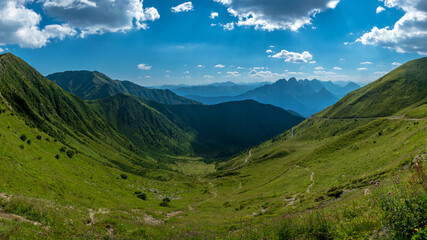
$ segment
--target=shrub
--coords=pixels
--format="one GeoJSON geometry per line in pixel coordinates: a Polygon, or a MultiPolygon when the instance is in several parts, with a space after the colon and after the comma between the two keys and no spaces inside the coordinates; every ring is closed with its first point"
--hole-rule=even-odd
{"type": "Polygon", "coordinates": [[[27,144],[30,145],[31,145],[31,140],[29,140],[31,139],[27,140],[27,144]]]}
{"type": "Polygon", "coordinates": [[[24,134],[23,133],[20,137],[20,138],[22,141],[26,141],[27,139],[26,135],[24,134]]]}
{"type": "Polygon", "coordinates": [[[295,239],[298,235],[296,225],[295,227],[291,220],[292,219],[285,219],[285,221],[283,222],[278,234],[279,240],[284,240],[295,239]]]}
{"type": "Polygon", "coordinates": [[[75,153],[73,152],[75,151],[70,150],[69,149],[66,153],[69,158],[72,158],[75,153]]]}
{"type": "Polygon", "coordinates": [[[420,229],[416,234],[412,236],[411,240],[423,240],[427,239],[427,228],[423,228],[425,229],[420,229]]]}
{"type": "Polygon", "coordinates": [[[424,227],[427,220],[427,189],[423,187],[424,184],[425,174],[422,168],[422,164],[419,163],[413,174],[412,181],[408,184],[399,183],[400,178],[397,178],[393,186],[385,189],[379,193],[378,201],[383,212],[382,219],[385,224],[391,231],[391,237],[395,239],[410,239],[414,234],[418,234],[416,230],[424,227]]]}
{"type": "Polygon", "coordinates": [[[55,154],[55,158],[58,159],[61,157],[57,154],[55,154]]]}
{"type": "Polygon", "coordinates": [[[126,174],[122,174],[120,175],[122,179],[126,180],[128,177],[126,174]]]}
{"type": "Polygon", "coordinates": [[[41,140],[42,137],[39,135],[36,136],[37,140],[41,140]]]}
{"type": "Polygon", "coordinates": [[[24,145],[22,145],[18,146],[22,149],[24,149],[24,145]]]}
{"type": "Polygon", "coordinates": [[[146,200],[147,197],[145,193],[141,193],[137,195],[137,197],[143,200],[146,200]]]}
{"type": "Polygon", "coordinates": [[[171,200],[168,198],[164,198],[160,204],[160,206],[164,207],[168,207],[171,200]]]}
{"type": "Polygon", "coordinates": [[[59,152],[65,152],[66,150],[66,148],[65,147],[61,147],[59,150],[61,151],[59,152]]]}
{"type": "Polygon", "coordinates": [[[140,191],[136,191],[133,193],[137,195],[143,193],[140,191]]]}

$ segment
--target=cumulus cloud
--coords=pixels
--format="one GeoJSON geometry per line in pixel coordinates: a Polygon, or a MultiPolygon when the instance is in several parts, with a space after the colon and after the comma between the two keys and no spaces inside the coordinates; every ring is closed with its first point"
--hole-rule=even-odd
{"type": "Polygon", "coordinates": [[[328,75],[332,75],[337,74],[335,72],[321,71],[314,71],[315,74],[328,75]]]}
{"type": "Polygon", "coordinates": [[[394,66],[400,66],[401,64],[402,63],[394,62],[391,64],[394,66]]]}
{"type": "Polygon", "coordinates": [[[214,78],[214,76],[210,75],[205,75],[202,77],[207,78],[214,78]]]}
{"type": "Polygon", "coordinates": [[[272,56],[274,58],[285,59],[285,62],[291,62],[296,63],[307,62],[313,58],[311,54],[307,51],[301,52],[303,53],[290,52],[286,50],[282,50],[282,51],[272,56]]]}
{"type": "Polygon", "coordinates": [[[358,71],[363,71],[368,69],[363,67],[361,68],[357,68],[358,71]]]}
{"type": "Polygon", "coordinates": [[[224,68],[225,66],[226,65],[218,64],[214,66],[216,67],[214,68],[224,68]]]}
{"type": "Polygon", "coordinates": [[[98,34],[106,32],[125,32],[134,29],[144,29],[148,28],[146,21],[153,21],[159,18],[160,16],[155,8],[143,8],[142,0],[128,0],[116,1],[94,0],[40,0],[36,1],[30,0],[3,0],[0,4],[0,44],[17,44],[22,47],[36,48],[43,47],[53,39],[57,39],[61,40],[68,36],[73,36],[78,34],[82,37],[88,34],[98,34]],[[58,23],[46,25],[42,27],[39,25],[44,21],[43,17],[53,19],[58,23]],[[43,16],[35,11],[39,9],[45,14],[43,16]],[[35,6],[29,9],[29,5],[35,6]]]}
{"type": "Polygon", "coordinates": [[[274,52],[270,49],[266,50],[266,53],[272,53],[274,52]]]}
{"type": "Polygon", "coordinates": [[[5,50],[0,47],[0,53],[3,53],[4,51],[5,50]]]}
{"type": "Polygon", "coordinates": [[[180,12],[186,12],[194,10],[193,5],[191,1],[188,2],[186,2],[179,5],[175,7],[172,7],[171,10],[173,12],[179,13],[180,12]]]}
{"type": "Polygon", "coordinates": [[[372,64],[372,62],[362,62],[359,64],[363,65],[372,64]]]}
{"type": "Polygon", "coordinates": [[[385,7],[392,8],[402,9],[406,13],[391,27],[379,28],[375,26],[368,32],[364,34],[358,39],[355,41],[367,45],[374,45],[396,50],[398,52],[416,52],[422,55],[427,55],[427,2],[424,0],[383,0],[385,7]]]}
{"type": "Polygon", "coordinates": [[[140,64],[138,64],[137,67],[138,69],[143,70],[149,70],[153,67],[148,65],[147,65],[144,63],[140,64]]]}
{"type": "Polygon", "coordinates": [[[333,9],[341,0],[310,0],[288,1],[276,0],[270,1],[248,0],[213,0],[220,3],[221,3],[227,7],[230,14],[238,19],[237,24],[239,26],[246,26],[269,31],[291,29],[289,30],[296,31],[303,26],[310,24],[315,15],[328,9],[333,9]]]}
{"type": "Polygon", "coordinates": [[[384,75],[388,73],[384,71],[383,71],[378,71],[373,73],[376,75],[384,75]]]}
{"type": "Polygon", "coordinates": [[[170,75],[166,75],[163,77],[167,78],[170,78],[170,75]]]}
{"type": "Polygon", "coordinates": [[[238,77],[242,75],[238,72],[236,71],[235,71],[229,71],[225,74],[227,74],[227,77],[238,77]]]}
{"type": "Polygon", "coordinates": [[[234,22],[229,22],[231,23],[223,24],[219,24],[224,28],[222,29],[226,30],[230,31],[234,29],[234,22]]]}
{"type": "Polygon", "coordinates": [[[201,65],[197,65],[198,68],[204,68],[206,66],[201,65]]]}
{"type": "Polygon", "coordinates": [[[324,70],[324,68],[322,67],[315,67],[315,70],[324,70]]]}
{"type": "Polygon", "coordinates": [[[76,34],[75,30],[67,24],[58,25],[58,24],[47,25],[41,28],[39,26],[42,20],[42,16],[30,9],[26,8],[26,1],[7,1],[0,4],[0,44],[18,44],[20,47],[37,48],[45,46],[50,40],[55,38],[62,39],[67,36],[71,36],[76,34]]]}
{"type": "Polygon", "coordinates": [[[376,13],[378,14],[386,10],[385,9],[385,8],[381,6],[378,6],[376,9],[376,13]]]}
{"type": "Polygon", "coordinates": [[[210,14],[210,18],[213,19],[214,19],[219,16],[218,12],[213,12],[210,14]]]}
{"type": "Polygon", "coordinates": [[[342,68],[338,67],[333,67],[334,70],[342,70],[342,68]]]}

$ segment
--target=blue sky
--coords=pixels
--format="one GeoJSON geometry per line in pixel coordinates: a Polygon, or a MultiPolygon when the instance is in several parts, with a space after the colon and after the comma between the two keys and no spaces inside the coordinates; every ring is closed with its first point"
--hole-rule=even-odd
{"type": "Polygon", "coordinates": [[[275,0],[270,1],[248,0],[205,0],[191,1],[121,0],[116,2],[108,0],[7,0],[0,3],[0,52],[11,52],[27,61],[43,74],[69,70],[96,70],[104,73],[115,79],[128,80],[147,86],[167,84],[201,84],[227,81],[246,82],[274,81],[281,78],[316,79],[322,80],[368,82],[374,80],[403,63],[427,55],[427,0],[301,0],[297,1],[275,0]]]}

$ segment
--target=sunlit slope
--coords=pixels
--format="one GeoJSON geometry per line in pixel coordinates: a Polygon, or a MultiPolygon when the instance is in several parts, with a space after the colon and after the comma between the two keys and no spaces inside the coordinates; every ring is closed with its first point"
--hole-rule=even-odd
{"type": "Polygon", "coordinates": [[[302,209],[338,198],[354,190],[363,190],[371,180],[398,174],[400,170],[403,176],[415,156],[427,151],[427,118],[425,101],[426,93],[426,76],[419,73],[426,70],[425,58],[408,63],[364,88],[350,93],[336,104],[306,120],[283,134],[254,148],[238,157],[220,165],[219,171],[212,176],[218,187],[217,195],[222,197],[223,202],[239,208],[256,207],[259,211],[267,209],[270,214],[289,211],[294,208],[302,209]],[[349,99],[355,99],[357,95],[359,100],[350,105],[349,99]],[[404,102],[395,102],[399,99],[404,102]],[[385,91],[386,95],[381,94],[385,91]]]}
{"type": "Polygon", "coordinates": [[[427,58],[423,58],[411,61],[399,67],[377,80],[363,87],[348,94],[335,104],[317,114],[318,117],[337,118],[360,117],[378,117],[404,114],[406,109],[415,108],[427,103],[427,58]]]}

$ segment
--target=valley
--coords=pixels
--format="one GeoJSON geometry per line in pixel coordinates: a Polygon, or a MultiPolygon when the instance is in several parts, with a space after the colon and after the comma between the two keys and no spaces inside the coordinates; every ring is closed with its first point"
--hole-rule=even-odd
{"type": "Polygon", "coordinates": [[[97,72],[67,72],[44,77],[21,59],[11,54],[2,54],[0,58],[0,166],[3,171],[0,177],[0,239],[266,239],[367,239],[397,238],[397,233],[416,235],[414,228],[421,229],[426,210],[422,205],[426,195],[425,169],[417,170],[426,161],[427,141],[427,58],[418,59],[405,64],[375,81],[348,94],[329,107],[305,119],[281,108],[248,100],[228,102],[214,105],[205,105],[167,91],[159,91],[135,86],[124,88],[121,83],[97,72]],[[405,231],[389,222],[381,201],[392,203],[388,195],[402,196],[397,202],[404,199],[405,192],[397,186],[396,179],[413,192],[410,199],[421,214],[413,217],[418,225],[405,231]],[[95,85],[79,88],[72,84],[86,78],[84,83],[95,85]]]}

